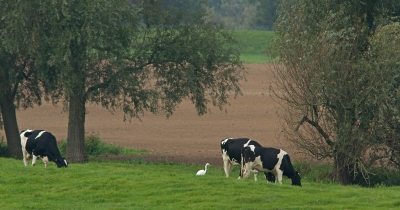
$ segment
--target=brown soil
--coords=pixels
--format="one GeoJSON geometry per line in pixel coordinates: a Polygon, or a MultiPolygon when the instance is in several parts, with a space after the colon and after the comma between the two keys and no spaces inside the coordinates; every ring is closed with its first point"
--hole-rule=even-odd
{"type": "MultiPolygon", "coordinates": [[[[222,166],[220,146],[221,140],[230,137],[247,137],[258,141],[261,145],[281,148],[287,151],[294,160],[299,159],[299,155],[295,154],[296,150],[283,137],[280,127],[282,122],[279,117],[279,111],[283,109],[271,98],[269,90],[271,79],[271,66],[264,64],[246,65],[247,71],[247,82],[243,81],[241,85],[243,95],[235,99],[230,99],[231,106],[225,106],[225,110],[221,111],[217,108],[211,106],[211,113],[202,116],[198,116],[194,107],[190,102],[186,101],[179,105],[174,114],[168,119],[163,115],[154,115],[150,113],[146,113],[141,122],[136,119],[124,122],[122,110],[113,114],[104,108],[94,105],[87,105],[88,113],[86,119],[85,129],[87,133],[98,133],[103,141],[114,143],[123,146],[139,149],[146,149],[151,151],[151,155],[147,155],[139,158],[151,161],[163,161],[190,164],[203,164],[207,162],[217,166],[222,166]]],[[[61,104],[56,107],[50,104],[45,103],[32,109],[22,110],[17,112],[18,121],[20,130],[27,129],[42,129],[52,132],[58,140],[66,139],[67,135],[68,115],[62,109],[61,104]]],[[[0,131],[0,135],[4,135],[4,131],[0,131]]]]}

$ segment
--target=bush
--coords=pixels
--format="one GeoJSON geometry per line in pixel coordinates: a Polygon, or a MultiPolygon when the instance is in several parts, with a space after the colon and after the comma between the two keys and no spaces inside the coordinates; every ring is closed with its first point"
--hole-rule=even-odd
{"type": "Polygon", "coordinates": [[[102,154],[107,153],[107,151],[111,151],[107,148],[107,144],[101,141],[100,136],[97,134],[91,134],[85,136],[85,146],[87,154],[92,156],[96,156],[102,154]]]}
{"type": "MultiPolygon", "coordinates": [[[[123,147],[109,143],[103,142],[100,137],[99,134],[88,134],[90,135],[85,135],[85,145],[86,151],[89,156],[110,155],[123,155],[136,154],[145,153],[148,151],[144,150],[139,151],[137,150],[124,147],[123,147]]],[[[66,152],[66,140],[62,140],[64,141],[59,142],[59,149],[62,155],[65,156],[66,152]]]]}
{"type": "MultiPolygon", "coordinates": [[[[400,186],[400,171],[381,168],[369,168],[368,170],[370,173],[366,183],[364,178],[360,176],[354,182],[365,187],[391,186],[400,186]]],[[[295,169],[299,172],[301,177],[306,179],[312,182],[323,183],[330,183],[335,182],[332,175],[332,165],[328,164],[322,164],[316,165],[306,162],[294,162],[293,165],[295,169]]]]}
{"type": "Polygon", "coordinates": [[[328,164],[317,164],[319,165],[312,164],[308,162],[297,162],[293,163],[295,169],[299,172],[301,177],[313,182],[324,183],[329,183],[333,182],[332,175],[332,166],[328,164]]]}
{"type": "Polygon", "coordinates": [[[399,186],[400,184],[400,172],[396,170],[392,170],[381,168],[371,168],[373,169],[369,169],[370,174],[369,175],[369,185],[365,184],[364,185],[364,186],[373,187],[381,185],[384,186],[399,186]]]}
{"type": "Polygon", "coordinates": [[[8,157],[8,149],[7,144],[4,140],[4,138],[5,137],[1,136],[0,143],[0,157],[8,157]]]}

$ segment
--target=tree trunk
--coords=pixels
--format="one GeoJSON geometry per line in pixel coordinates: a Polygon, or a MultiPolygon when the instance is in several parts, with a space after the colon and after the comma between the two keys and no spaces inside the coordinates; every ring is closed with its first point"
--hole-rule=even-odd
{"type": "Polygon", "coordinates": [[[345,154],[341,153],[338,153],[334,159],[334,167],[333,171],[334,179],[340,183],[344,185],[348,185],[353,183],[354,181],[352,174],[354,167],[354,165],[348,162],[348,159],[345,154]]]}
{"type": "Polygon", "coordinates": [[[6,136],[8,148],[8,156],[14,158],[22,158],[22,154],[21,147],[19,132],[17,120],[15,107],[14,104],[14,100],[10,92],[6,90],[3,94],[0,94],[0,105],[4,126],[4,128],[6,136]]]}
{"type": "Polygon", "coordinates": [[[81,89],[74,89],[77,90],[70,95],[69,108],[69,114],[68,131],[67,144],[66,159],[71,163],[80,163],[87,162],[88,158],[85,147],[85,130],[84,126],[85,122],[85,99],[84,94],[79,94],[81,89]]]}

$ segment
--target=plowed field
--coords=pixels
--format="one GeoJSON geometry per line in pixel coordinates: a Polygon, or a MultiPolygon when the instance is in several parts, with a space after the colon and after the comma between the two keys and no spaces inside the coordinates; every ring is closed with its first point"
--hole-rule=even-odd
{"type": "MultiPolygon", "coordinates": [[[[142,123],[136,119],[124,122],[122,110],[112,114],[107,109],[97,106],[88,104],[85,128],[87,133],[98,133],[104,141],[127,147],[150,150],[152,154],[141,157],[147,160],[175,162],[191,164],[203,164],[207,162],[217,166],[222,166],[220,146],[221,140],[230,137],[247,137],[256,140],[264,146],[280,147],[292,155],[292,160],[298,160],[301,156],[296,154],[296,150],[284,139],[280,128],[282,123],[279,117],[279,113],[282,109],[269,94],[269,88],[271,80],[271,66],[264,64],[245,65],[247,69],[246,80],[240,83],[244,95],[230,100],[231,105],[226,107],[223,111],[211,106],[211,113],[202,116],[198,116],[194,107],[190,102],[186,101],[179,105],[174,114],[168,120],[165,116],[146,113],[142,118],[142,123]]],[[[63,112],[61,104],[56,107],[47,103],[31,109],[17,111],[19,130],[28,129],[42,129],[52,132],[58,140],[67,139],[67,113],[63,112]]],[[[4,137],[4,131],[0,132],[4,137]]]]}

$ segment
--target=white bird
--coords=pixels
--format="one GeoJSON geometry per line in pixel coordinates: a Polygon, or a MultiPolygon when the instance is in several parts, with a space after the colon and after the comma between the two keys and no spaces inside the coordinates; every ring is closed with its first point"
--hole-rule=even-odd
{"type": "Polygon", "coordinates": [[[211,166],[208,162],[205,166],[205,170],[200,170],[196,173],[197,177],[199,175],[205,175],[207,170],[207,166],[211,166]]]}

